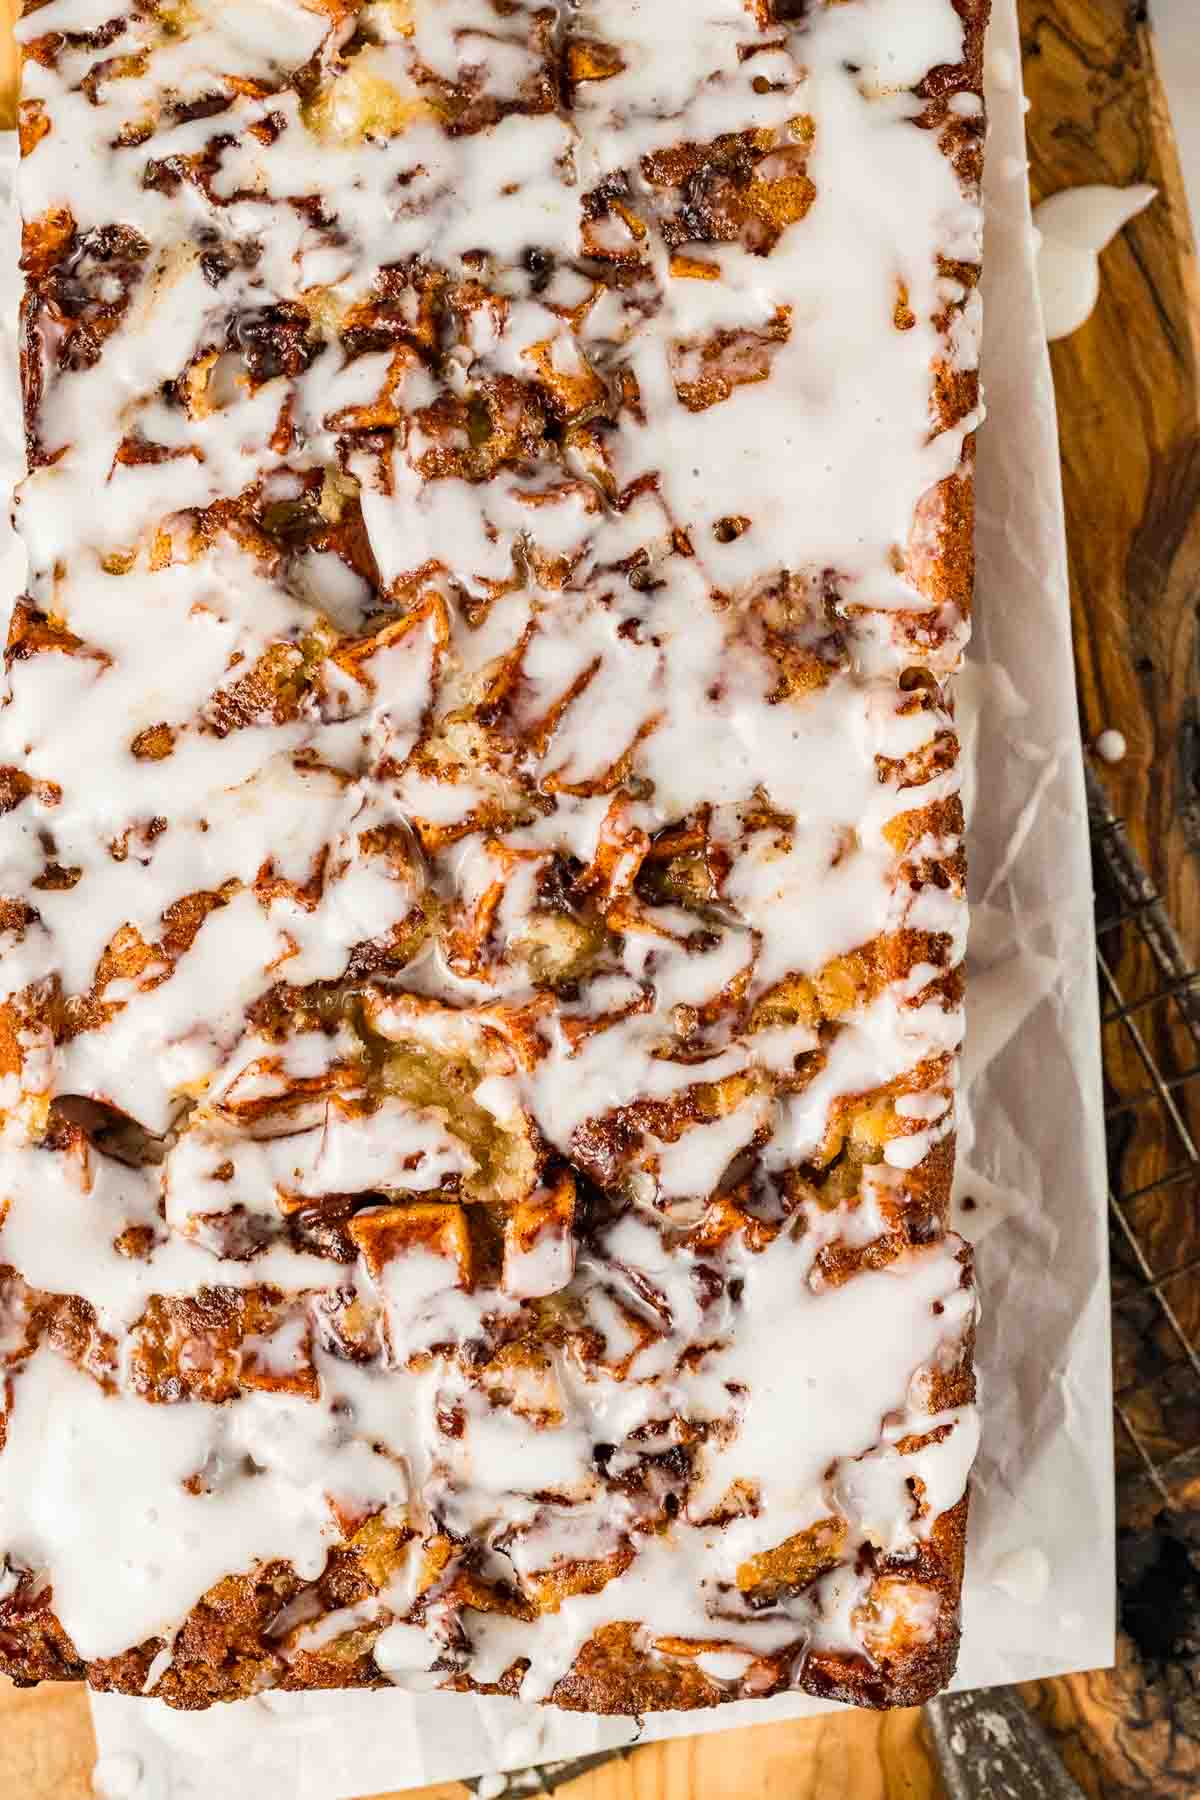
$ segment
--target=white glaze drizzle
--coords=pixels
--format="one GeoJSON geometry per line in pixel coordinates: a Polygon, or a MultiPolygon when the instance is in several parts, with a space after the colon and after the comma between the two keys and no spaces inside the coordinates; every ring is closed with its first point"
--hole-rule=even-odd
{"type": "Polygon", "coordinates": [[[976,412],[938,413],[932,373],[974,370],[979,310],[953,268],[978,262],[979,207],[950,157],[980,107],[967,90],[936,106],[912,91],[965,50],[952,0],[852,0],[773,24],[766,4],[593,0],[568,10],[461,0],[378,0],[342,24],[298,0],[185,0],[155,10],[53,0],[22,22],[28,57],[21,204],[30,227],[69,210],[74,253],[30,340],[37,460],[17,499],[32,572],[0,733],[12,802],[0,838],[7,1046],[0,1093],[0,1263],[19,1272],[0,1317],[12,1364],[0,1476],[0,1550],[52,1584],[55,1611],[85,1658],[172,1635],[212,1581],[278,1555],[311,1582],[351,1517],[375,1514],[471,1543],[482,1570],[532,1594],[573,1562],[609,1560],[609,1580],[527,1620],[476,1610],[419,1581],[414,1550],[373,1600],[282,1633],[282,1657],[370,1622],[380,1670],[417,1687],[457,1670],[487,1682],[525,1656],[524,1698],[546,1697],[594,1629],[629,1620],[726,1692],[752,1692],[759,1658],[800,1682],[810,1649],[880,1659],[933,1633],[937,1592],[857,1556],[869,1545],[903,1564],[963,1492],[978,1430],[970,1408],[941,1409],[933,1377],[956,1366],[973,1316],[956,1239],[861,1260],[888,1242],[952,1117],[961,1017],[945,978],[963,952],[950,675],[967,636],[958,602],[921,581],[937,543],[928,496],[959,475],[976,412]],[[146,1397],[147,1305],[217,1286],[267,1314],[237,1339],[234,1396],[146,1397]],[[831,1571],[752,1612],[738,1570],[833,1516],[845,1527],[831,1571]],[[88,1301],[97,1333],[76,1360],[23,1337],[31,1290],[88,1301]],[[272,989],[322,982],[355,989],[351,1010],[264,1013],[272,989]],[[502,1267],[487,1275],[465,1214],[484,1199],[505,1204],[502,1267]],[[543,1330],[551,1298],[567,1322],[530,1366],[491,1364],[505,1339],[543,1330]],[[674,153],[754,129],[738,160],[680,174],[674,153]],[[580,1171],[609,1195],[612,1218],[578,1238],[580,1171]],[[446,275],[436,355],[422,314],[421,268],[446,275]],[[654,1470],[683,1445],[685,1474],[666,1513],[654,1470]],[[441,82],[483,110],[451,137],[441,82]],[[647,878],[670,831],[686,839],[664,887],[647,878]],[[254,531],[209,512],[254,488],[254,531]],[[499,458],[489,448],[522,415],[531,437],[499,458]],[[569,107],[548,74],[566,32],[569,107]],[[309,1225],[336,1216],[344,1267],[309,1225]],[[820,1184],[846,1140],[853,1182],[820,1184]],[[345,1296],[361,1316],[350,1361],[345,1296]]]}
{"type": "Polygon", "coordinates": [[[1046,336],[1051,342],[1068,336],[1085,323],[1094,310],[1100,291],[1099,254],[1128,222],[1155,200],[1157,188],[1139,183],[1123,189],[1099,184],[1088,184],[1061,190],[1041,202],[1033,213],[1038,239],[1037,269],[1046,336]]]}

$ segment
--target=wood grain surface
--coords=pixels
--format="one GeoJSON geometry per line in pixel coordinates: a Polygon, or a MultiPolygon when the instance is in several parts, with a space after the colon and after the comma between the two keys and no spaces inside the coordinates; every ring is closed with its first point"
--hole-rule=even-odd
{"type": "MultiPolygon", "coordinates": [[[[752,1728],[643,1747],[559,1789],[565,1800],[944,1800],[918,1708],[880,1715],[845,1712],[819,1719],[752,1728]]],[[[21,1693],[0,1677],[0,1797],[4,1800],[90,1800],[95,1747],[85,1689],[74,1685],[47,1685],[21,1693]]],[[[408,1792],[404,1800],[468,1800],[462,1783],[450,1782],[408,1792]]],[[[369,1800],[400,1800],[391,1792],[369,1800]]]]}
{"type": "MultiPolygon", "coordinates": [[[[1192,958],[1200,956],[1200,656],[1195,605],[1200,581],[1200,428],[1197,375],[1200,316],[1194,247],[1144,9],[1120,0],[1027,0],[1022,8],[1025,72],[1033,104],[1028,127],[1034,200],[1060,188],[1088,182],[1153,183],[1160,197],[1105,253],[1101,300],[1090,323],[1051,350],[1060,412],[1077,664],[1085,738],[1115,725],[1129,740],[1129,756],[1114,769],[1097,764],[1112,802],[1162,893],[1192,958]]],[[[1112,1102],[1134,1102],[1113,1133],[1114,1184],[1131,1194],[1177,1170],[1188,1149],[1153,1103],[1145,1068],[1128,1032],[1110,1026],[1104,1040],[1112,1102]]],[[[1168,1276],[1200,1259],[1200,1212],[1194,1180],[1151,1190],[1130,1209],[1136,1237],[1155,1275],[1168,1276]]],[[[1162,1009],[1143,1018],[1149,1051],[1172,1080],[1197,1064],[1196,1045],[1178,1015],[1162,1009]]],[[[1162,1452],[1200,1442],[1200,1411],[1166,1405],[1153,1429],[1162,1452]]],[[[1128,932],[1114,952],[1118,982],[1130,998],[1145,995],[1153,967],[1138,960],[1135,935],[1128,932]]],[[[1117,1257],[1118,1296],[1138,1286],[1136,1259],[1117,1257]]],[[[1200,1314],[1200,1286],[1189,1276],[1175,1295],[1185,1312],[1200,1314]]],[[[1180,1109],[1194,1139],[1200,1127],[1200,1105],[1184,1090],[1180,1109]]]]}
{"type": "MultiPolygon", "coordinates": [[[[1126,0],[1021,0],[1034,198],[1082,181],[1155,182],[1162,196],[1105,255],[1102,300],[1090,324],[1053,352],[1060,413],[1084,736],[1114,724],[1129,738],[1131,754],[1105,778],[1191,949],[1200,956],[1200,650],[1195,609],[1200,595],[1200,446],[1197,370],[1200,317],[1192,242],[1143,7],[1126,0]]],[[[939,1800],[940,1790],[917,1712],[850,1714],[650,1746],[571,1785],[573,1800],[939,1800]]],[[[1172,1684],[1134,1638],[1123,1634],[1118,1669],[1026,1688],[1086,1792],[1107,1800],[1200,1795],[1200,1707],[1187,1677],[1172,1684]]],[[[1138,1246],[1169,1287],[1185,1337],[1164,1336],[1134,1250],[1118,1269],[1118,1371],[1132,1420],[1164,1450],[1200,1444],[1200,1403],[1176,1377],[1194,1324],[1200,1337],[1200,1216],[1195,1182],[1157,1191],[1134,1209],[1138,1246]]],[[[18,1692],[0,1681],[0,1800],[84,1800],[94,1750],[84,1691],[67,1687],[18,1692]]],[[[1124,1181],[1130,1190],[1165,1173],[1179,1160],[1179,1145],[1141,1116],[1116,1134],[1124,1181]]],[[[1136,1095],[1146,1078],[1127,1034],[1110,1032],[1106,1048],[1115,1104],[1136,1095]]],[[[1172,1490],[1184,1560],[1193,1528],[1200,1543],[1200,1471],[1184,1459],[1172,1490]]],[[[1130,1541],[1140,1543],[1163,1498],[1156,1488],[1132,1480],[1125,1488],[1130,1541]]],[[[4,22],[17,0],[0,0],[0,124],[12,120],[16,66],[4,22]]],[[[1149,1019],[1155,1052],[1179,1073],[1196,1058],[1185,1032],[1149,1019]]],[[[1118,974],[1131,985],[1151,979],[1118,944],[1118,974]]],[[[423,1800],[462,1800],[465,1789],[452,1783],[424,1791],[423,1800]]],[[[1154,1605],[1157,1574],[1170,1581],[1172,1569],[1135,1572],[1154,1605]]],[[[1139,1461],[1128,1439],[1123,1451],[1131,1476],[1139,1461]]]]}
{"type": "MultiPolygon", "coordinates": [[[[1060,418],[1076,655],[1085,742],[1110,725],[1126,735],[1130,754],[1115,769],[1096,764],[1111,800],[1167,904],[1190,961],[1200,960],[1200,644],[1200,425],[1197,376],[1200,318],[1194,244],[1144,6],[1124,0],[1022,0],[1023,64],[1032,106],[1028,124],[1033,198],[1082,183],[1154,183],[1160,198],[1104,253],[1101,300],[1090,323],[1051,350],[1060,418]]],[[[1189,1553],[1200,1540],[1200,1489],[1194,1453],[1200,1442],[1200,1183],[1189,1162],[1200,1133],[1199,1083],[1172,1088],[1177,1117],[1157,1093],[1128,1022],[1118,1017],[1104,1027],[1112,1179],[1130,1229],[1114,1236],[1114,1311],[1123,1620],[1117,1668],[1026,1688],[1084,1791],[1109,1800],[1193,1800],[1200,1792],[1200,1605],[1189,1553]],[[1144,1454],[1167,1471],[1155,1481],[1145,1475],[1144,1454]]],[[[1198,1064],[1197,1043],[1178,1005],[1144,1005],[1133,1017],[1146,1051],[1173,1082],[1198,1064]]],[[[1124,1000],[1148,1000],[1161,979],[1135,924],[1105,935],[1102,945],[1124,1000]]]]}

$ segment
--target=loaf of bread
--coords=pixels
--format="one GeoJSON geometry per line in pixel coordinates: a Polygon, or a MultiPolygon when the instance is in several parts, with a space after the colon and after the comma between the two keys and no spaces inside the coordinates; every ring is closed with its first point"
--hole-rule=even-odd
{"type": "Polygon", "coordinates": [[[971,602],[985,0],[25,0],[21,107],[26,473],[15,502],[30,578],[11,615],[0,745],[0,1667],[20,1682],[68,1678],[193,1709],[269,1689],[383,1685],[504,1693],[601,1713],[691,1708],[795,1688],[876,1706],[922,1700],[953,1672],[975,1412],[970,1254],[948,1228],[966,898],[952,692],[971,602]]]}

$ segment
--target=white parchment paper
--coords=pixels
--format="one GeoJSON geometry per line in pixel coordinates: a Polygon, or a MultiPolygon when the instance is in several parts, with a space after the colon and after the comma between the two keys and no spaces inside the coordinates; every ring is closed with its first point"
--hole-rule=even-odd
{"type": "MultiPolygon", "coordinates": [[[[1072,659],[1054,404],[1033,270],[1015,0],[997,0],[989,53],[991,125],[987,187],[985,381],[990,418],[978,450],[978,618],[973,657],[960,689],[973,815],[970,996],[957,1223],[975,1241],[984,1311],[979,1346],[985,1436],[974,1479],[959,1686],[985,1686],[1111,1663],[1114,1643],[1113,1512],[1105,1180],[1090,867],[1072,659]]],[[[505,1700],[394,1692],[271,1696],[188,1716],[156,1702],[93,1696],[98,1747],[136,1787],[138,1800],[277,1800],[334,1800],[585,1753],[634,1740],[638,1723],[570,1715],[505,1700]]],[[[823,1709],[803,1695],[645,1721],[642,1740],[757,1724],[823,1709]]],[[[0,195],[4,317],[15,317],[13,208],[0,195]]],[[[15,410],[0,415],[0,474],[10,478],[21,457],[15,410]]],[[[13,548],[0,546],[1,591],[17,591],[23,579],[13,548]]],[[[5,334],[8,381],[15,380],[13,336],[5,334]]]]}

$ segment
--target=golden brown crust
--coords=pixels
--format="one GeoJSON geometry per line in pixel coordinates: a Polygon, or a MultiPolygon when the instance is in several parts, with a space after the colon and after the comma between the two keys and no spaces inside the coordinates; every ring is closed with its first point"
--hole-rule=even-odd
{"type": "MultiPolygon", "coordinates": [[[[320,1618],[368,1598],[383,1585],[399,1544],[382,1544],[374,1530],[353,1534],[331,1554],[319,1581],[306,1584],[283,1562],[223,1580],[192,1610],[175,1641],[171,1665],[146,1689],[153,1664],[166,1644],[156,1637],[118,1657],[86,1662],[78,1656],[54,1614],[52,1591],[29,1584],[0,1605],[0,1667],[18,1685],[85,1679],[96,1691],[152,1695],[181,1710],[200,1710],[216,1702],[248,1697],[268,1685],[283,1691],[387,1686],[388,1682],[370,1654],[379,1625],[350,1629],[320,1651],[285,1648],[288,1623],[320,1618]]],[[[777,1657],[763,1656],[747,1674],[747,1691],[762,1696],[797,1687],[816,1696],[872,1707],[919,1705],[946,1685],[954,1671],[960,1634],[959,1608],[969,1495],[939,1518],[914,1557],[872,1556],[875,1582],[916,1583],[937,1595],[937,1626],[931,1638],[871,1659],[823,1652],[804,1653],[802,1641],[777,1657]]],[[[580,1651],[570,1672],[555,1684],[549,1700],[564,1709],[628,1715],[712,1707],[729,1699],[727,1688],[706,1676],[683,1652],[646,1657],[643,1628],[635,1621],[602,1627],[580,1651]]],[[[955,1367],[935,1374],[929,1403],[933,1413],[968,1404],[975,1398],[974,1331],[970,1331],[955,1367]]],[[[948,1211],[953,1145],[926,1166],[928,1213],[938,1218],[948,1211]]],[[[444,1685],[459,1692],[514,1692],[521,1666],[493,1686],[449,1674],[444,1685]]],[[[777,1571],[770,1567],[751,1572],[763,1596],[779,1591],[777,1571]]],[[[819,1554],[799,1570],[803,1583],[828,1564],[819,1554]]],[[[963,1250],[963,1282],[971,1279],[969,1252],[963,1250]]]]}
{"type": "MultiPolygon", "coordinates": [[[[696,1082],[665,1100],[640,1098],[578,1128],[567,1160],[531,1130],[497,1141],[470,1111],[488,1062],[486,1041],[415,1072],[374,1033],[393,976],[431,933],[460,981],[484,975],[503,878],[449,926],[426,893],[389,941],[360,944],[341,982],[277,988],[258,1002],[252,1021],[265,1038],[350,1021],[367,1049],[366,1107],[394,1094],[454,1108],[478,1165],[435,1201],[408,1195],[357,1213],[351,1195],[281,1197],[280,1237],[381,1278],[392,1259],[414,1248],[452,1264],[458,1286],[499,1281],[505,1255],[532,1254],[544,1234],[593,1228],[643,1134],[670,1144],[690,1125],[722,1119],[754,1081],[696,1082]]],[[[598,1592],[632,1555],[585,1559],[519,1589],[482,1570],[446,1533],[428,1540],[331,1499],[342,1535],[315,1582],[280,1560],[225,1576],[187,1614],[160,1673],[161,1636],[107,1658],[81,1659],[54,1612],[54,1591],[27,1572],[0,1603],[0,1665],[16,1683],[86,1679],[95,1690],[156,1696],[186,1711],[260,1691],[385,1685],[372,1648],[392,1615],[369,1616],[405,1556],[424,1556],[419,1592],[438,1588],[465,1609],[526,1622],[573,1594],[598,1592]],[[359,1619],[318,1649],[305,1644],[303,1626],[356,1606],[359,1619]]],[[[736,1694],[697,1660],[714,1642],[653,1637],[647,1621],[617,1620],[598,1626],[547,1696],[564,1709],[624,1714],[695,1709],[790,1688],[866,1706],[917,1705],[954,1672],[968,1502],[965,1495],[906,1556],[861,1550],[863,1655],[809,1648],[803,1635],[750,1665],[736,1694]]],[[[284,1377],[272,1363],[272,1339],[293,1326],[308,1297],[266,1284],[150,1299],[131,1329],[130,1384],[145,1405],[220,1405],[255,1388],[313,1398],[319,1391],[309,1313],[284,1377]]],[[[649,902],[697,908],[719,897],[718,850],[703,817],[650,836],[621,818],[622,760],[572,792],[615,795],[611,829],[591,867],[550,871],[561,892],[543,937],[526,953],[545,992],[566,993],[595,948],[636,929],[649,902]]],[[[782,148],[752,130],[656,152],[642,163],[676,281],[710,280],[704,246],[738,243],[763,256],[813,205],[809,136],[782,148]]],[[[602,404],[636,412],[636,391],[613,398],[591,369],[563,372],[546,346],[534,346],[529,378],[499,377],[469,403],[444,392],[423,411],[424,479],[482,483],[562,442],[602,466],[602,404]]],[[[60,206],[25,224],[22,371],[31,468],[53,461],[41,435],[50,341],[59,369],[93,367],[128,310],[133,271],[150,248],[118,227],[87,249],[107,270],[102,300],[81,293],[72,273],[85,249],[70,211],[60,206]]],[[[950,1054],[834,1103],[819,1151],[780,1179],[781,1217],[760,1218],[736,1186],[721,1190],[683,1242],[697,1255],[739,1233],[754,1254],[791,1226],[793,1209],[851,1199],[897,1125],[895,1101],[948,1083],[950,1054]]],[[[380,597],[384,588],[355,487],[309,470],[282,507],[255,484],[191,514],[192,550],[232,540],[274,572],[302,551],[329,554],[380,597]]],[[[811,978],[789,976],[757,1000],[750,1030],[806,1022],[818,1046],[790,1078],[796,1094],[822,1070],[841,1016],[928,964],[928,998],[955,1007],[962,979],[936,935],[900,928],[835,959],[811,978]]],[[[346,357],[386,351],[395,358],[385,396],[338,415],[337,428],[374,455],[400,420],[393,392],[434,341],[447,308],[482,308],[484,291],[419,267],[381,270],[376,293],[338,322],[346,357]]],[[[925,494],[897,563],[933,612],[896,613],[890,627],[932,669],[970,605],[973,570],[973,439],[968,433],[960,465],[925,494]]],[[[183,956],[226,894],[189,893],[164,914],[159,942],[125,927],[102,952],[92,992],[66,997],[51,983],[0,1008],[0,1075],[20,1072],[22,1035],[35,1023],[64,1043],[116,1016],[104,990],[183,956]]],[[[955,1141],[944,1135],[904,1176],[902,1194],[868,1244],[832,1239],[814,1260],[814,1280],[830,1290],[942,1239],[947,1229],[955,1141]]],[[[508,108],[431,80],[414,106],[464,135],[491,128],[507,109],[543,115],[561,94],[617,74],[620,54],[597,40],[574,40],[558,70],[549,8],[533,32],[545,67],[508,108]]],[[[6,1321],[22,1320],[5,1358],[14,1372],[44,1342],[106,1390],[116,1385],[117,1347],[84,1300],[37,1291],[0,1267],[6,1321]]],[[[932,71],[918,90],[921,128],[935,134],[968,193],[978,185],[984,119],[952,108],[952,96],[982,93],[982,47],[989,0],[953,0],[965,27],[964,65],[932,71]]],[[[219,739],[301,715],[309,664],[326,645],[273,646],[212,695],[205,726],[219,739]]],[[[762,332],[723,330],[693,349],[674,389],[687,411],[702,415],[768,375],[792,328],[784,308],[762,332]]],[[[439,780],[465,760],[551,739],[555,717],[519,723],[514,704],[526,675],[514,657],[476,706],[477,739],[422,747],[422,773],[439,780]]],[[[963,887],[963,857],[920,848],[961,835],[961,805],[955,795],[896,815],[886,834],[911,886],[963,887]]],[[[833,1518],[748,1560],[736,1583],[753,1602],[801,1592],[836,1562],[845,1522],[833,1518]]],[[[243,331],[247,385],[303,374],[313,354],[310,313],[289,301],[243,331]]],[[[579,1319],[549,1303],[532,1307],[535,1323],[476,1370],[494,1382],[567,1346],[583,1367],[602,1355],[579,1319]]],[[[445,599],[410,586],[403,615],[336,644],[329,658],[348,680],[407,632],[448,638],[445,599]]],[[[778,700],[817,690],[851,660],[840,639],[800,651],[767,598],[761,632],[779,672],[778,700]]],[[[629,195],[615,179],[584,197],[584,237],[618,287],[639,253],[612,247],[629,195]]],[[[8,663],[89,652],[58,617],[22,599],[8,635],[8,663]]],[[[978,379],[949,356],[933,369],[933,432],[960,429],[978,407],[978,379]]],[[[40,1143],[80,1159],[116,1122],[54,1103],[40,1143]]],[[[371,1333],[358,1299],[327,1303],[321,1325],[346,1361],[366,1360],[371,1333]]],[[[931,1414],[974,1400],[971,1332],[958,1362],[930,1380],[931,1414]]],[[[178,377],[170,401],[193,421],[211,410],[215,351],[178,377]]],[[[513,1067],[537,1038],[540,999],[489,1023],[513,1067]]],[[[878,779],[912,787],[952,767],[958,745],[948,730],[916,766],[881,765],[878,779]]],[[[178,738],[165,718],[130,738],[136,762],[169,765],[178,738]]],[[[948,263],[942,273],[961,290],[938,323],[948,344],[974,299],[975,267],[948,263]]],[[[467,825],[418,817],[412,833],[429,858],[454,844],[467,825]]],[[[518,1656],[496,1684],[480,1684],[446,1660],[445,1687],[515,1693],[525,1662],[518,1656]]],[[[174,453],[130,433],[115,454],[121,468],[152,467],[174,453]]],[[[214,174],[202,158],[155,170],[164,194],[185,179],[207,193],[214,174]]],[[[51,128],[41,101],[26,100],[21,117],[22,153],[38,152],[51,128]]],[[[0,815],[31,802],[32,777],[0,768],[0,815]]],[[[745,999],[735,981],[691,1021],[696,1032],[745,999]]],[[[305,886],[264,870],[256,891],[306,904],[305,886]]],[[[158,1226],[140,1224],[117,1240],[122,1256],[148,1255],[158,1226]]],[[[543,557],[536,574],[549,592],[569,589],[571,565],[543,557]]],[[[5,899],[0,924],[18,934],[34,924],[35,910],[5,899]]],[[[52,33],[25,45],[32,62],[51,69],[62,43],[52,33]]],[[[307,96],[317,135],[338,130],[335,105],[307,96]]],[[[916,666],[908,705],[932,708],[936,683],[916,666]]],[[[57,892],[73,881],[49,851],[38,887],[57,892]]],[[[366,849],[401,866],[408,849],[379,831],[366,849]]],[[[720,521],[718,542],[733,542],[753,524],[737,514],[720,521]]],[[[662,1474],[685,1486],[691,1471],[686,1443],[662,1474]]],[[[288,447],[296,429],[286,403],[271,442],[288,447]]],[[[755,0],[763,24],[796,16],[755,0]]],[[[331,18],[351,18],[351,0],[324,0],[331,18]]],[[[895,327],[908,329],[907,294],[897,292],[895,327]]],[[[764,804],[763,829],[791,829],[764,804]]]]}

